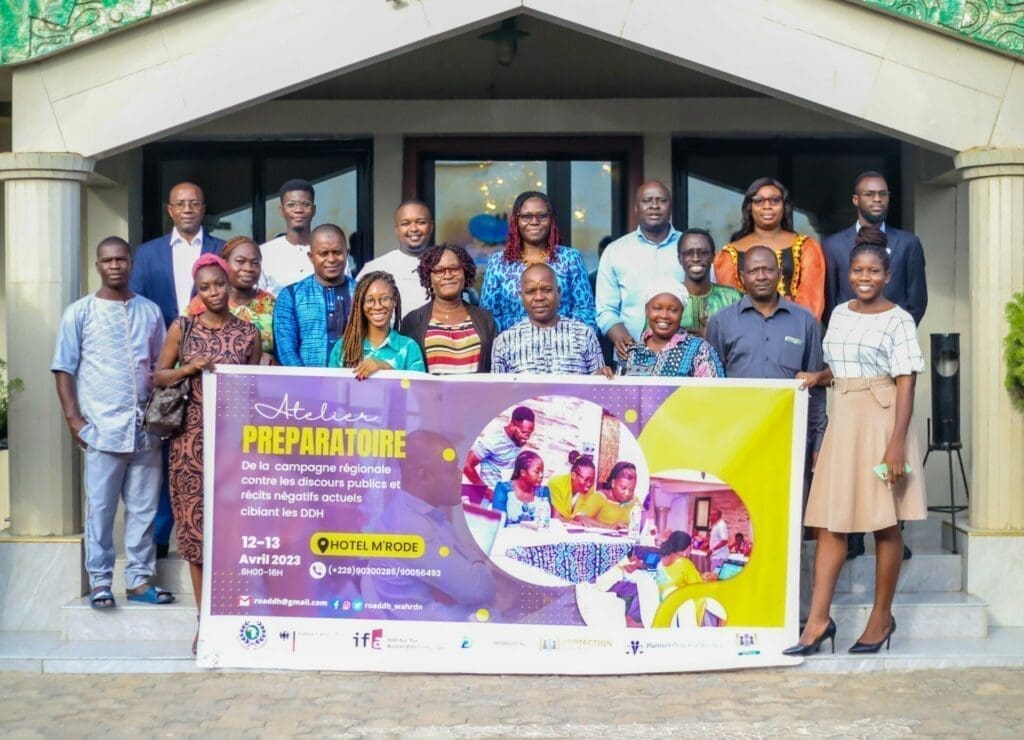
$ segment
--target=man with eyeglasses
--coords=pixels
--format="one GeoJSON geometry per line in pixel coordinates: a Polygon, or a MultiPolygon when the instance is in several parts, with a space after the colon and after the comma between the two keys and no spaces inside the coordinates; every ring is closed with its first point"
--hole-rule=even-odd
{"type": "Polygon", "coordinates": [[[680,327],[704,339],[709,319],[724,308],[737,302],[744,296],[738,289],[712,282],[712,265],[715,253],[714,239],[708,231],[698,228],[685,230],[680,237],[677,249],[678,259],[685,273],[684,285],[689,296],[681,319],[680,327]]]}
{"type": "Polygon", "coordinates": [[[640,186],[636,193],[634,209],[639,225],[636,231],[625,235],[610,244],[600,259],[596,284],[596,307],[598,327],[614,346],[615,353],[621,360],[625,360],[628,346],[639,339],[646,321],[646,288],[649,283],[659,277],[670,277],[682,282],[685,274],[677,258],[676,246],[681,235],[671,224],[672,202],[668,188],[659,181],[649,181],[640,186]]]}
{"type": "Polygon", "coordinates": [[[344,273],[349,250],[344,232],[335,224],[323,224],[312,231],[308,257],[313,273],[299,281],[286,286],[278,295],[274,306],[273,327],[277,357],[282,366],[327,367],[330,350],[343,335],[351,311],[355,281],[344,273]]]}
{"type": "Polygon", "coordinates": [[[316,213],[315,192],[312,184],[302,179],[290,179],[280,187],[280,211],[287,228],[286,232],[261,245],[262,261],[261,285],[276,296],[287,286],[308,277],[312,272],[310,259],[311,223],[316,213]]]}
{"type": "MultiPolygon", "coordinates": [[[[171,232],[139,246],[135,253],[129,287],[131,291],[158,304],[167,328],[177,316],[185,315],[193,293],[192,266],[201,254],[212,253],[219,254],[226,242],[207,233],[203,227],[205,212],[205,201],[202,189],[194,183],[182,182],[173,186],[168,194],[167,211],[173,224],[171,232]]],[[[173,519],[170,503],[167,472],[168,444],[163,444],[163,480],[157,513],[154,524],[154,538],[158,558],[167,558],[173,519]]]]}
{"type": "Polygon", "coordinates": [[[885,297],[911,314],[916,324],[920,324],[926,310],[928,301],[924,249],[916,234],[889,226],[885,220],[889,211],[891,192],[884,176],[876,171],[867,171],[855,178],[852,202],[857,211],[857,219],[854,225],[824,239],[823,245],[826,261],[826,308],[824,318],[826,323],[835,306],[853,299],[854,295],[848,279],[849,259],[857,233],[863,225],[879,225],[885,234],[891,263],[891,277],[884,290],[885,297]]]}
{"type": "MultiPolygon", "coordinates": [[[[918,326],[925,313],[928,301],[924,250],[919,238],[915,234],[889,226],[885,221],[890,205],[891,192],[884,175],[875,171],[866,171],[855,179],[852,201],[857,211],[857,219],[854,225],[838,233],[825,238],[822,245],[826,260],[826,308],[824,316],[826,326],[832,310],[838,305],[855,298],[848,276],[851,254],[857,234],[862,226],[878,225],[886,235],[886,247],[890,257],[890,278],[884,289],[884,297],[909,312],[918,326]]],[[[864,534],[851,532],[848,536],[848,560],[865,553],[864,534]]],[[[903,559],[909,559],[912,555],[910,548],[904,545],[903,559]]]]}
{"type": "Polygon", "coordinates": [[[401,297],[402,309],[407,313],[427,304],[427,294],[420,282],[418,270],[420,259],[430,246],[434,223],[430,208],[420,200],[410,199],[402,202],[395,211],[395,228],[398,244],[397,248],[367,262],[359,273],[357,279],[370,272],[379,271],[387,272],[393,275],[401,297]]]}

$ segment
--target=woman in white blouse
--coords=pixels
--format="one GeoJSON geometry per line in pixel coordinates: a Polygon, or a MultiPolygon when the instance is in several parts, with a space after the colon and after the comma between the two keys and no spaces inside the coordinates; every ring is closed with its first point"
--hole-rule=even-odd
{"type": "Polygon", "coordinates": [[[872,653],[889,644],[896,625],[891,609],[902,560],[903,545],[899,521],[924,519],[927,514],[920,453],[915,436],[910,427],[916,376],[925,367],[912,316],[885,298],[883,292],[890,275],[884,232],[875,226],[862,227],[850,258],[849,280],[856,298],[834,308],[823,343],[826,370],[816,373],[798,373],[805,386],[831,384],[834,390],[833,408],[817,462],[805,516],[805,526],[818,528],[811,609],[799,642],[783,652],[792,655],[815,654],[825,639],[830,639],[834,653],[835,622],[828,616],[836,582],[847,553],[847,532],[874,532],[876,547],[876,582],[873,609],[862,634],[850,649],[850,653],[872,653]]]}

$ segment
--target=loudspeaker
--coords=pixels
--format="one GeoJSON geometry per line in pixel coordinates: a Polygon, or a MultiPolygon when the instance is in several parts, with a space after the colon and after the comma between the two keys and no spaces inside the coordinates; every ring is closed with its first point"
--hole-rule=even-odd
{"type": "Polygon", "coordinates": [[[960,361],[959,334],[931,334],[931,382],[932,398],[931,439],[929,445],[932,449],[957,449],[961,447],[960,430],[960,361]]]}

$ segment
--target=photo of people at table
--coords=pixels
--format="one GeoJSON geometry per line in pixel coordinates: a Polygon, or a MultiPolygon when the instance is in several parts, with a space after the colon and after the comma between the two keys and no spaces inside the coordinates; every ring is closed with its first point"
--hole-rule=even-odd
{"type": "Polygon", "coordinates": [[[645,533],[648,514],[646,506],[650,477],[642,454],[633,433],[616,416],[592,402],[569,396],[547,396],[530,399],[499,414],[480,432],[467,456],[463,470],[462,499],[467,522],[477,542],[495,564],[518,579],[538,585],[565,586],[591,581],[616,565],[645,537],[653,543],[653,531],[645,533]]]}
{"type": "MultiPolygon", "coordinates": [[[[725,483],[701,471],[682,470],[651,477],[644,536],[652,535],[654,546],[637,545],[614,566],[592,582],[576,584],[576,597],[581,616],[588,625],[651,627],[660,604],[673,592],[695,584],[734,578],[742,572],[753,553],[754,539],[749,513],[739,496],[725,483]]],[[[719,602],[702,595],[683,602],[673,617],[671,626],[679,628],[722,626],[728,621],[725,609],[719,602]]]]}

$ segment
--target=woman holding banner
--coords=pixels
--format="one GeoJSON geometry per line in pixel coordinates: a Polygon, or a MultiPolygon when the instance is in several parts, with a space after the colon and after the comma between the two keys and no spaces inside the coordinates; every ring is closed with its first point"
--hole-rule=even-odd
{"type": "MultiPolygon", "coordinates": [[[[205,369],[211,372],[220,364],[259,364],[262,356],[260,333],[255,326],[232,315],[229,303],[229,267],[220,256],[210,253],[201,256],[194,264],[192,271],[195,291],[206,309],[199,316],[178,318],[171,325],[154,371],[154,385],[166,388],[185,379],[190,385],[183,430],[171,440],[169,462],[169,482],[171,503],[176,527],[176,541],[179,556],[188,562],[197,606],[201,613],[203,548],[203,412],[202,374],[205,369]]],[[[198,641],[198,631],[192,645],[195,654],[198,641]]]]}
{"type": "Polygon", "coordinates": [[[927,514],[918,443],[910,427],[916,376],[925,367],[912,316],[883,297],[890,273],[884,233],[875,225],[862,227],[850,256],[849,280],[856,298],[834,308],[823,344],[826,369],[818,373],[797,373],[806,386],[831,384],[834,390],[833,407],[817,461],[805,516],[805,526],[818,528],[811,609],[799,642],[783,652],[789,655],[811,655],[828,639],[834,644],[836,625],[828,614],[838,574],[846,558],[847,532],[873,532],[876,544],[876,578],[874,605],[863,632],[849,651],[853,653],[876,653],[884,643],[887,649],[897,625],[891,611],[903,555],[900,521],[924,519],[927,514]]]}

